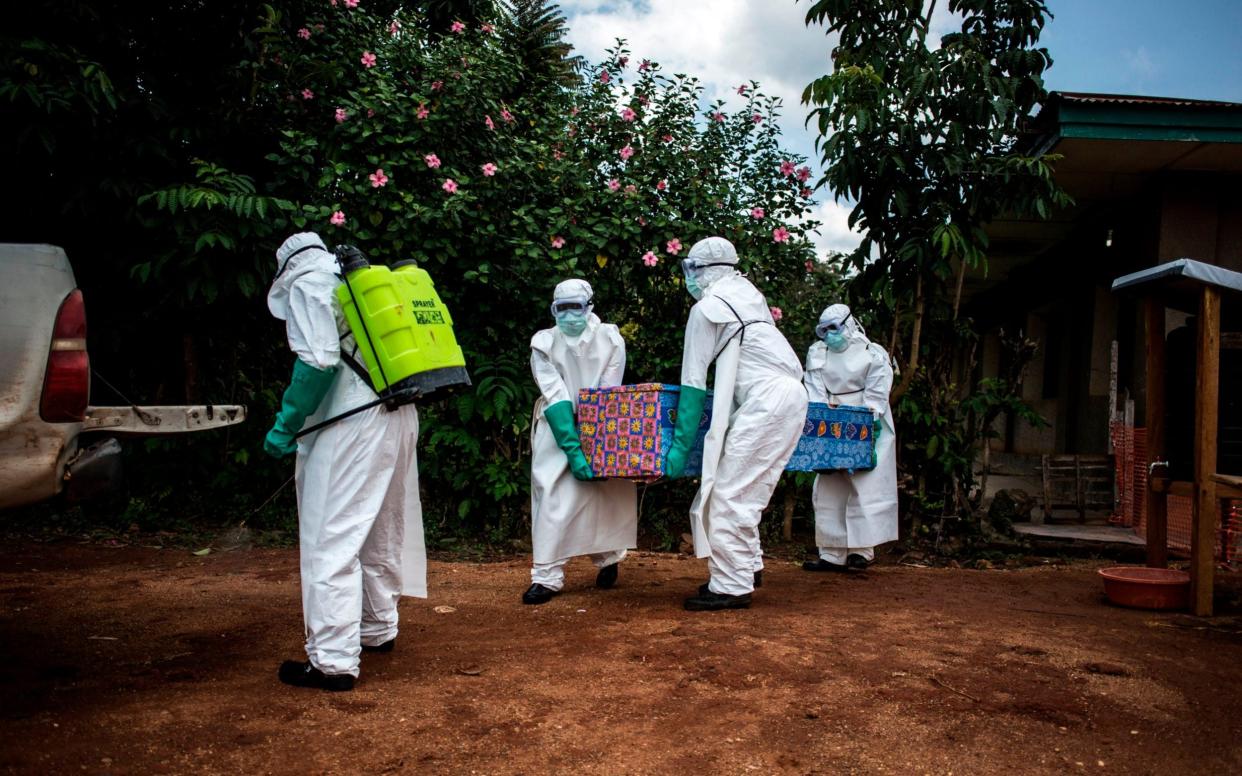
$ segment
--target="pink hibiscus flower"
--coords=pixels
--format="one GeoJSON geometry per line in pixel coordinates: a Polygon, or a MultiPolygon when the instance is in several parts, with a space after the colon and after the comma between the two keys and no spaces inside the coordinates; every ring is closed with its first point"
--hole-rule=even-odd
{"type": "Polygon", "coordinates": [[[797,179],[801,182],[805,182],[811,177],[811,169],[807,166],[803,166],[797,170],[796,175],[797,179]]]}
{"type": "Polygon", "coordinates": [[[765,212],[764,208],[760,207],[754,207],[750,212],[751,216],[755,219],[763,219],[765,216],[765,212]]]}
{"type": "Polygon", "coordinates": [[[643,59],[640,63],[638,70],[642,72],[649,70],[651,66],[651,62],[647,59],[643,59]]]}
{"type": "Polygon", "coordinates": [[[784,176],[790,176],[794,174],[795,166],[792,161],[786,160],[781,162],[780,167],[780,173],[784,176]]]}
{"type": "Polygon", "coordinates": [[[395,36],[399,33],[400,25],[398,21],[394,21],[390,23],[388,30],[390,35],[391,36],[395,36]]]}
{"type": "Polygon", "coordinates": [[[742,85],[737,88],[737,94],[743,96],[747,95],[747,85],[742,85]]]}
{"type": "Polygon", "coordinates": [[[376,55],[369,51],[364,51],[360,60],[363,66],[368,69],[376,65],[376,55]]]}
{"type": "Polygon", "coordinates": [[[633,148],[628,144],[618,151],[620,156],[624,161],[630,159],[635,153],[633,148]]]}
{"type": "Polygon", "coordinates": [[[810,198],[812,195],[812,189],[808,188],[802,188],[800,191],[800,195],[804,198],[810,198]]]}
{"type": "Polygon", "coordinates": [[[666,180],[660,180],[657,184],[656,188],[660,191],[664,191],[667,187],[667,183],[666,180]]]}
{"type": "Polygon", "coordinates": [[[760,124],[764,120],[762,115],[757,113],[752,115],[752,120],[756,125],[760,124]]]}
{"type": "Polygon", "coordinates": [[[420,103],[419,107],[416,113],[416,118],[419,120],[425,120],[429,115],[430,111],[425,105],[425,103],[420,103]]]}
{"type": "Polygon", "coordinates": [[[376,114],[375,110],[371,108],[367,109],[367,114],[368,118],[373,118],[376,114]]]}
{"type": "Polygon", "coordinates": [[[480,31],[486,34],[490,34],[494,33],[494,26],[490,24],[485,23],[480,26],[480,31]]]}
{"type": "Polygon", "coordinates": [[[377,168],[376,171],[369,176],[370,181],[373,188],[385,187],[389,179],[382,168],[377,168]]]}
{"type": "Polygon", "coordinates": [[[600,73],[599,79],[601,83],[605,84],[609,83],[611,77],[608,71],[605,70],[600,73]]]}
{"type": "Polygon", "coordinates": [[[493,177],[499,168],[493,163],[489,162],[482,165],[481,168],[482,172],[485,177],[493,177]]]}
{"type": "Polygon", "coordinates": [[[489,130],[495,130],[495,125],[493,121],[489,115],[485,115],[485,124],[489,130]]]}
{"type": "Polygon", "coordinates": [[[812,273],[814,270],[814,262],[811,260],[807,260],[805,263],[805,268],[807,273],[812,273]]]}
{"type": "Polygon", "coordinates": [[[341,123],[345,122],[348,118],[348,112],[343,108],[336,108],[334,116],[337,123],[341,123]]]}
{"type": "Polygon", "coordinates": [[[666,134],[662,136],[662,141],[666,143],[672,143],[675,137],[671,134],[666,134]]]}
{"type": "Polygon", "coordinates": [[[627,184],[624,191],[628,195],[634,195],[638,192],[635,184],[627,184]]]}
{"type": "Polygon", "coordinates": [[[466,28],[465,24],[460,21],[454,21],[450,27],[451,32],[459,34],[463,32],[466,28]]]}
{"type": "Polygon", "coordinates": [[[562,248],[565,243],[565,239],[558,235],[553,237],[550,241],[551,245],[554,249],[558,249],[562,248]]]}
{"type": "Polygon", "coordinates": [[[645,95],[638,95],[638,101],[641,105],[646,106],[650,104],[650,99],[645,95]]]}
{"type": "Polygon", "coordinates": [[[629,59],[626,55],[618,58],[618,64],[620,68],[624,68],[627,66],[629,59]]]}
{"type": "Polygon", "coordinates": [[[329,220],[332,225],[339,226],[344,224],[346,220],[345,214],[342,211],[338,210],[333,212],[329,220]]]}
{"type": "Polygon", "coordinates": [[[634,121],[637,116],[636,112],[627,106],[621,113],[621,117],[624,121],[629,122],[634,121]]]}
{"type": "Polygon", "coordinates": [[[427,166],[432,169],[438,169],[441,165],[441,161],[436,154],[432,153],[424,156],[424,159],[427,166]]]}
{"type": "Polygon", "coordinates": [[[507,123],[512,122],[515,120],[513,115],[506,109],[502,109],[501,114],[502,119],[507,123]]]}
{"type": "Polygon", "coordinates": [[[644,264],[649,267],[656,266],[659,260],[657,256],[653,252],[649,250],[641,257],[644,264]]]}
{"type": "Polygon", "coordinates": [[[445,180],[442,184],[441,188],[448,194],[455,194],[458,190],[458,184],[451,178],[445,180]]]}
{"type": "Polygon", "coordinates": [[[437,80],[432,82],[430,89],[437,92],[443,88],[443,81],[437,80]]]}
{"type": "Polygon", "coordinates": [[[297,36],[302,39],[306,40],[310,39],[311,35],[310,29],[304,27],[297,30],[297,36]]]}
{"type": "Polygon", "coordinates": [[[778,307],[774,306],[770,306],[769,310],[772,317],[774,321],[780,321],[783,316],[783,311],[778,307]]]}
{"type": "Polygon", "coordinates": [[[344,0],[345,7],[352,9],[357,7],[359,3],[359,0],[344,0]]]}
{"type": "Polygon", "coordinates": [[[677,255],[683,246],[678,238],[674,238],[666,242],[666,252],[672,255],[677,255]]]}
{"type": "Polygon", "coordinates": [[[312,90],[304,88],[301,93],[302,98],[305,100],[310,100],[314,98],[314,93],[312,90]]]}
{"type": "Polygon", "coordinates": [[[609,189],[615,192],[621,189],[621,184],[618,179],[609,179],[607,185],[609,189]]]}
{"type": "Polygon", "coordinates": [[[715,122],[720,123],[724,123],[725,117],[722,112],[715,112],[712,117],[715,122]]]}
{"type": "Polygon", "coordinates": [[[772,235],[774,243],[784,243],[788,241],[791,235],[785,227],[781,226],[773,230],[772,235]]]}

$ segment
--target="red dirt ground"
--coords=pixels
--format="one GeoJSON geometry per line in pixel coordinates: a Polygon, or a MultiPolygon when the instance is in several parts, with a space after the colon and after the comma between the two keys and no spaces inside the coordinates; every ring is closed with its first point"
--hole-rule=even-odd
{"type": "Polygon", "coordinates": [[[517,599],[529,580],[523,559],[497,563],[432,563],[430,600],[404,599],[402,632],[395,653],[363,657],[363,677],[354,693],[334,694],[284,687],[274,677],[279,660],[301,655],[296,551],[242,550],[199,558],[181,550],[20,543],[0,551],[0,771],[19,773],[609,773],[1242,773],[1242,625],[1233,617],[1204,620],[1103,605],[1093,564],[1006,571],[976,571],[880,566],[856,577],[809,575],[788,562],[772,561],[751,611],[686,614],[680,600],[706,577],[702,561],[643,552],[625,562],[617,590],[595,591],[589,564],[573,562],[566,593],[543,607],[522,607],[517,599]]]}

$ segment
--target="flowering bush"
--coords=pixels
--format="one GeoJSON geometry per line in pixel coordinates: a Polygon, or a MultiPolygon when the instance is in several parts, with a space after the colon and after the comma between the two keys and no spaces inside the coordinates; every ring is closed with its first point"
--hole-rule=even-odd
{"type": "Polygon", "coordinates": [[[413,17],[371,14],[364,3],[355,8],[325,7],[321,16],[288,20],[288,31],[267,63],[266,96],[288,116],[279,151],[269,157],[278,170],[274,191],[298,203],[294,226],[319,231],[329,243],[355,243],[378,263],[414,258],[431,273],[454,318],[475,386],[450,402],[426,405],[420,460],[432,529],[470,518],[502,537],[520,533],[528,506],[530,413],[536,393],[528,368],[530,335],[548,325],[547,304],[557,281],[574,275],[593,283],[597,313],[620,326],[630,345],[626,380],[678,382],[683,326],[691,300],[683,288],[677,261],[698,238],[722,234],[737,245],[742,267],[766,294],[796,350],[804,349],[823,301],[814,291],[836,283],[813,259],[809,196],[796,169],[805,160],[782,149],[775,116],[780,104],[752,83],[744,90],[745,104],[730,113],[720,101],[704,108],[702,89],[692,77],[663,75],[657,62],[644,60],[634,73],[620,44],[574,88],[524,78],[525,66],[504,44],[503,19],[483,30],[453,25],[448,34],[428,35],[413,17]],[[300,29],[317,29],[312,42],[297,34],[300,29]],[[318,99],[291,99],[306,90],[318,99]]]}

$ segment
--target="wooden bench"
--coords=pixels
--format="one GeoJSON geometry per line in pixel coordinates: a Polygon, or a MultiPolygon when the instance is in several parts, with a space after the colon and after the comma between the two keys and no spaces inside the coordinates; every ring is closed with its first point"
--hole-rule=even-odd
{"type": "Polygon", "coordinates": [[[1108,455],[1046,455],[1042,455],[1041,466],[1043,502],[1042,513],[1033,515],[1032,522],[1041,523],[1051,516],[1053,509],[1076,509],[1080,522],[1084,522],[1088,510],[1111,510],[1114,505],[1113,480],[1114,475],[1112,461],[1108,455]]]}

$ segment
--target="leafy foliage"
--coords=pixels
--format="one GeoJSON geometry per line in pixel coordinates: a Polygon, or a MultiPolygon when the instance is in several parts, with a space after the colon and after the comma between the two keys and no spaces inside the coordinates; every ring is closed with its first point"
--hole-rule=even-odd
{"type": "Polygon", "coordinates": [[[1036,46],[1049,11],[1042,0],[949,0],[948,8],[960,18],[960,28],[930,47],[926,40],[935,1],[889,0],[861,3],[844,0],[815,0],[806,17],[840,38],[833,52],[834,70],[811,83],[803,94],[821,134],[817,144],[826,172],[819,184],[857,201],[849,222],[867,233],[849,261],[855,271],[848,293],[872,332],[892,330],[888,344],[902,366],[902,380],[896,390],[903,468],[912,475],[914,505],[954,511],[968,508],[974,446],[989,425],[967,420],[997,402],[1026,418],[1034,417],[1010,399],[996,396],[999,384],[975,382],[973,371],[961,372],[963,350],[972,349],[976,337],[968,321],[959,320],[962,280],[966,270],[986,268],[988,243],[984,225],[1003,213],[1043,217],[1070,199],[1052,180],[1052,157],[1026,155],[1017,142],[1025,119],[1045,95],[1043,74],[1052,63],[1047,50],[1036,46]]]}

